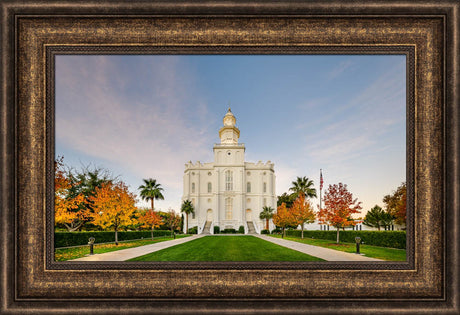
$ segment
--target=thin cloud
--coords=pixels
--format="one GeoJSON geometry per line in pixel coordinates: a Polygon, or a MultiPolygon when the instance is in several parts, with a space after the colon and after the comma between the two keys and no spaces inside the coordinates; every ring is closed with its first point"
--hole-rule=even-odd
{"type": "Polygon", "coordinates": [[[117,62],[106,56],[99,56],[95,58],[74,59],[70,58],[59,59],[57,65],[57,79],[56,130],[57,149],[70,148],[90,157],[101,159],[124,168],[139,178],[139,185],[142,178],[154,177],[173,195],[182,194],[182,176],[184,165],[184,157],[194,156],[198,159],[209,156],[209,144],[211,140],[207,122],[208,115],[206,102],[198,101],[198,111],[195,116],[190,109],[190,91],[185,83],[192,79],[173,61],[166,63],[150,63],[151,74],[136,72],[143,78],[124,76],[117,62]],[[128,89],[140,87],[135,85],[149,85],[143,89],[152,89],[146,98],[129,97],[128,89]]]}
{"type": "Polygon", "coordinates": [[[338,77],[353,65],[353,63],[351,60],[348,60],[340,62],[338,66],[326,74],[326,78],[330,80],[334,79],[338,77]]]}
{"type": "Polygon", "coordinates": [[[405,87],[404,79],[400,75],[401,67],[398,65],[388,71],[343,106],[336,109],[329,114],[322,117],[320,122],[324,127],[305,137],[305,150],[315,161],[334,161],[338,163],[366,153],[378,142],[379,137],[395,126],[405,121],[405,109],[404,105],[405,87]]]}

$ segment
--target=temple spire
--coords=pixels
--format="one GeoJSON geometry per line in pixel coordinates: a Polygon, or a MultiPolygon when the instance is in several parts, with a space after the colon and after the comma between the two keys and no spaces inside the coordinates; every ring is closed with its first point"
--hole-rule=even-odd
{"type": "Polygon", "coordinates": [[[229,106],[228,110],[223,119],[223,125],[224,125],[219,131],[219,136],[221,140],[221,144],[238,144],[238,139],[240,134],[239,129],[235,126],[236,124],[236,119],[232,112],[231,113],[231,109],[229,106]]]}

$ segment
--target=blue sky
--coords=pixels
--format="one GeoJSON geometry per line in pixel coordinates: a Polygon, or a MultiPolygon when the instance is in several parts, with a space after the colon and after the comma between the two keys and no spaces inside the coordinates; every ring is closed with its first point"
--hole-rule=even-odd
{"type": "MultiPolygon", "coordinates": [[[[382,205],[383,196],[390,193],[405,180],[405,98],[405,56],[401,55],[172,55],[108,56],[56,56],[56,155],[64,156],[64,163],[77,169],[89,164],[106,168],[125,182],[135,194],[143,178],[155,178],[163,186],[165,199],[155,203],[157,209],[180,209],[184,164],[188,161],[212,162],[213,158],[212,146],[219,142],[218,131],[230,103],[241,133],[239,141],[246,144],[246,161],[271,160],[275,165],[277,196],[287,191],[296,176],[308,176],[319,189],[319,168],[323,169],[324,187],[341,182],[347,184],[354,197],[363,202],[363,213],[376,204],[382,205]]],[[[148,206],[145,202],[139,201],[139,206],[148,206]]]]}

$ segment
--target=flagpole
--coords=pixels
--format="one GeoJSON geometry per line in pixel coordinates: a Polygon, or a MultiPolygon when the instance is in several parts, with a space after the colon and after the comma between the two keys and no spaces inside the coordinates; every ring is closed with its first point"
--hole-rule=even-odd
{"type": "Polygon", "coordinates": [[[321,208],[322,204],[321,205],[322,197],[322,187],[323,183],[322,174],[322,169],[320,169],[320,210],[321,212],[321,208]]]}

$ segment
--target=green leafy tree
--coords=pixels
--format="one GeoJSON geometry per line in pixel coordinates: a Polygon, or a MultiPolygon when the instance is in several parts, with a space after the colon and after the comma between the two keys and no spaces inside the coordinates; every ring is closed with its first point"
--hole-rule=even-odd
{"type": "Polygon", "coordinates": [[[266,225],[265,229],[269,230],[269,220],[273,217],[274,213],[274,209],[273,208],[268,206],[264,206],[261,213],[259,214],[259,218],[263,220],[264,218],[266,221],[266,225]]]}
{"type": "Polygon", "coordinates": [[[289,208],[290,208],[294,202],[298,195],[294,194],[289,194],[285,192],[277,198],[277,207],[281,206],[284,203],[288,209],[289,208]]]}
{"type": "Polygon", "coordinates": [[[386,212],[380,207],[376,205],[369,211],[368,211],[364,219],[363,224],[367,226],[379,228],[377,229],[380,231],[381,226],[384,226],[386,222],[385,221],[388,217],[386,212]]]}
{"type": "Polygon", "coordinates": [[[317,196],[316,191],[316,190],[313,186],[313,180],[311,180],[306,177],[297,177],[296,181],[292,181],[292,186],[289,190],[293,192],[296,196],[297,197],[301,193],[305,194],[306,197],[310,198],[315,197],[317,196]]]}
{"type": "Polygon", "coordinates": [[[157,183],[155,179],[150,178],[148,179],[143,179],[144,183],[144,185],[139,186],[140,193],[140,197],[144,200],[150,200],[151,202],[151,210],[154,211],[154,200],[164,200],[164,197],[162,193],[163,189],[159,183],[157,183]]]}
{"type": "Polygon", "coordinates": [[[389,227],[394,224],[395,218],[393,215],[385,211],[384,210],[384,214],[382,216],[382,224],[381,226],[385,228],[389,227]]]}
{"type": "Polygon", "coordinates": [[[189,200],[184,200],[181,206],[181,212],[186,214],[185,223],[185,233],[189,232],[188,231],[188,215],[194,213],[194,207],[191,201],[189,200]]]}

